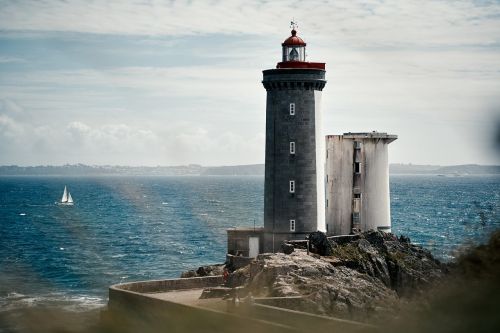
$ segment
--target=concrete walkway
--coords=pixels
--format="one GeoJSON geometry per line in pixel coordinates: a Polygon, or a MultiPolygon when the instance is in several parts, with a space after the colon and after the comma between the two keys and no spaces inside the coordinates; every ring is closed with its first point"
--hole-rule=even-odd
{"type": "Polygon", "coordinates": [[[227,311],[227,306],[226,301],[220,298],[202,299],[198,298],[201,296],[203,289],[202,288],[198,289],[178,290],[159,293],[152,293],[146,295],[149,297],[165,300],[177,303],[191,306],[195,306],[208,308],[220,311],[227,311]]]}

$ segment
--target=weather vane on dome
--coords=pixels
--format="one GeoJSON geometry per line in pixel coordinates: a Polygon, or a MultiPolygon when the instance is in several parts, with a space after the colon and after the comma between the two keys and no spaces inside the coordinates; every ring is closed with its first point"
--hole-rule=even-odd
{"type": "Polygon", "coordinates": [[[294,18],[292,18],[292,21],[290,23],[290,28],[292,28],[294,30],[298,29],[298,24],[294,18]]]}

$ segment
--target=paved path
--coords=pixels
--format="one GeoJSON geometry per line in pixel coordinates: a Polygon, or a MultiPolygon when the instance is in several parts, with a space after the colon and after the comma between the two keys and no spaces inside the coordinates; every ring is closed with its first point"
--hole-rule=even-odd
{"type": "Polygon", "coordinates": [[[188,290],[178,290],[160,293],[155,293],[147,294],[147,296],[160,299],[182,304],[193,306],[197,306],[202,307],[209,308],[221,311],[226,311],[227,308],[226,301],[220,298],[204,299],[199,299],[202,293],[203,289],[190,289],[188,290]]]}

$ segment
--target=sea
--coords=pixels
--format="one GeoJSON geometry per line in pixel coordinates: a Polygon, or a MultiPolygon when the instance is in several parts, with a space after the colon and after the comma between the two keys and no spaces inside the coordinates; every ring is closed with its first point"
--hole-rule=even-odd
{"type": "MultiPolygon", "coordinates": [[[[206,264],[221,263],[225,260],[226,242],[226,229],[233,227],[263,226],[263,199],[264,179],[260,176],[218,176],[144,177],[118,176],[86,177],[24,176],[10,177],[2,176],[0,180],[0,333],[2,329],[1,322],[26,309],[46,306],[62,308],[66,311],[77,312],[101,309],[106,305],[108,287],[113,284],[141,280],[176,278],[183,272],[206,264]],[[69,189],[75,202],[73,206],[58,205],[65,185],[69,189]]],[[[468,246],[487,241],[489,234],[500,227],[499,211],[500,201],[500,176],[471,176],[449,177],[434,175],[394,175],[390,177],[391,195],[392,230],[395,234],[409,236],[411,241],[428,249],[441,260],[450,261],[468,246]]]]}

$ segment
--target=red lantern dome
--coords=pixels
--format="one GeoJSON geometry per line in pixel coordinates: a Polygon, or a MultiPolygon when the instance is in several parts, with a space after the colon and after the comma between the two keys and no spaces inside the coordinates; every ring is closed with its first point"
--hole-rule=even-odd
{"type": "Polygon", "coordinates": [[[301,38],[296,35],[297,33],[297,32],[294,28],[291,32],[292,35],[285,40],[282,44],[282,46],[306,46],[306,44],[301,38]]]}

